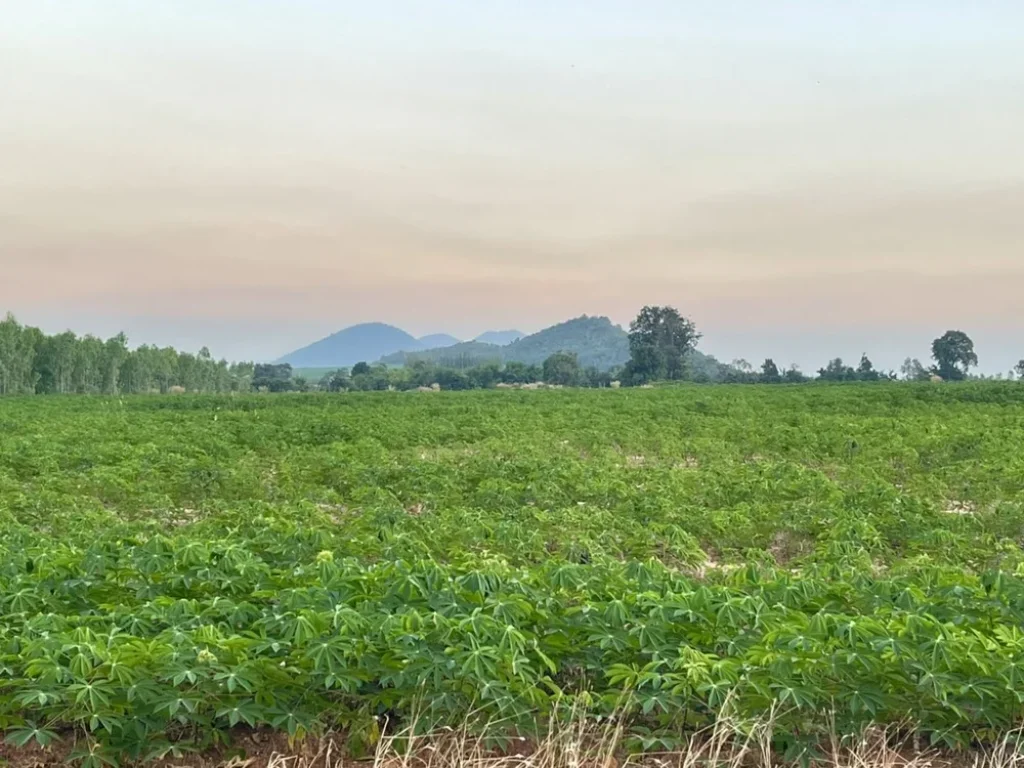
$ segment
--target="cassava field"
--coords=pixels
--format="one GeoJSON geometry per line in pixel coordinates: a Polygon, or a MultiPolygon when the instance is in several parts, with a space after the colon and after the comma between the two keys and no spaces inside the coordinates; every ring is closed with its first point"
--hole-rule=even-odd
{"type": "Polygon", "coordinates": [[[639,390],[119,398],[45,397],[0,400],[0,721],[8,755],[45,746],[90,766],[166,756],[173,749],[223,750],[255,729],[298,741],[332,732],[357,756],[395,728],[487,727],[494,744],[547,731],[558,716],[619,724],[626,749],[670,750],[725,716],[735,724],[772,715],[772,744],[781,756],[813,755],[828,734],[855,734],[871,723],[945,749],[995,743],[1022,723],[1024,705],[1024,384],[972,383],[960,385],[721,386],[639,390]]]}

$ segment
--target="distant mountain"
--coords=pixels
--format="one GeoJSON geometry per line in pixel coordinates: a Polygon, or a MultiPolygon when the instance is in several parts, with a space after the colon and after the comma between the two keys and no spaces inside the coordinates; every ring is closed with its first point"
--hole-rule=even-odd
{"type": "Polygon", "coordinates": [[[420,343],[415,337],[396,327],[381,323],[367,323],[349,327],[312,344],[281,357],[277,362],[290,364],[294,367],[349,367],[360,361],[372,362],[397,351],[420,349],[420,343]]]}
{"type": "Polygon", "coordinates": [[[551,327],[504,345],[498,345],[477,340],[440,348],[421,350],[407,350],[383,357],[382,362],[391,365],[405,365],[420,360],[436,365],[463,369],[488,362],[521,362],[529,364],[541,364],[550,355],[561,350],[576,353],[582,366],[594,366],[605,371],[629,360],[628,336],[620,327],[613,325],[608,318],[583,316],[551,327]]]}
{"type": "MultiPolygon", "coordinates": [[[[350,367],[360,361],[372,362],[379,361],[392,366],[400,366],[422,361],[438,366],[463,369],[486,363],[520,362],[539,365],[554,352],[567,351],[576,354],[582,366],[608,370],[624,364],[630,359],[628,333],[605,317],[582,316],[553,326],[503,345],[484,342],[479,339],[521,335],[516,331],[490,332],[473,341],[461,342],[446,334],[434,334],[417,339],[399,328],[381,323],[371,323],[353,326],[281,358],[278,362],[286,362],[297,368],[350,367]]],[[[694,350],[690,356],[690,374],[699,380],[721,380],[730,369],[710,356],[694,350]]]]}
{"type": "Polygon", "coordinates": [[[504,360],[531,364],[540,364],[551,355],[560,351],[575,353],[583,367],[593,366],[604,371],[623,364],[630,359],[628,335],[622,328],[614,324],[606,317],[590,317],[585,315],[553,326],[513,342],[504,348],[504,360]]]}
{"type": "Polygon", "coordinates": [[[429,349],[449,347],[460,343],[461,340],[454,337],[448,334],[440,333],[424,336],[418,339],[418,348],[423,349],[429,349]]]}
{"type": "Polygon", "coordinates": [[[474,341],[502,346],[509,344],[527,335],[517,330],[505,330],[503,331],[488,331],[475,338],[474,341]]]}

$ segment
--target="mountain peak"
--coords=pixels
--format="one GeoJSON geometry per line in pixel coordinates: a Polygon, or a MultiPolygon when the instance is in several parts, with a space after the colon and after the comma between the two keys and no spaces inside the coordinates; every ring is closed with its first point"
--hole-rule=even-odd
{"type": "Polygon", "coordinates": [[[459,344],[461,340],[449,334],[443,333],[435,333],[418,338],[419,348],[424,349],[440,348],[452,346],[459,344]]]}
{"type": "Polygon", "coordinates": [[[505,346],[527,335],[522,332],[517,330],[501,330],[499,331],[488,331],[477,336],[473,341],[501,346],[505,346]]]}
{"type": "Polygon", "coordinates": [[[414,350],[420,348],[420,344],[415,337],[400,328],[380,322],[371,322],[354,325],[341,330],[307,346],[283,356],[277,362],[290,364],[294,367],[349,367],[358,362],[373,362],[385,355],[404,350],[414,350]]]}

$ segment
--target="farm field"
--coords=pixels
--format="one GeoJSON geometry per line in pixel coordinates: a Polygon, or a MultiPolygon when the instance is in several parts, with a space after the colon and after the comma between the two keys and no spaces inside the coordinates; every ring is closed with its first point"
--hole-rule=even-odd
{"type": "Polygon", "coordinates": [[[338,731],[353,755],[372,750],[383,728],[412,723],[424,730],[489,720],[491,737],[531,736],[559,716],[616,718],[636,749],[671,750],[721,717],[756,719],[773,712],[775,749],[795,760],[834,732],[853,734],[873,722],[916,731],[924,743],[953,748],[996,741],[1022,723],[1024,703],[1024,385],[995,383],[687,387],[659,389],[221,396],[45,397],[0,400],[0,721],[9,747],[74,743],[71,757],[89,766],[165,756],[174,747],[217,748],[249,728],[277,730],[295,739],[338,731]]]}

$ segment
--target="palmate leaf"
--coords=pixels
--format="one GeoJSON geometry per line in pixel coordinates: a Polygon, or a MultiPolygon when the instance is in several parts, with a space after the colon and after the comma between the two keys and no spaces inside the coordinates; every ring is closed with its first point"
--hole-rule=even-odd
{"type": "Polygon", "coordinates": [[[177,759],[181,759],[187,754],[199,751],[195,746],[178,741],[174,743],[164,740],[149,740],[146,745],[148,747],[142,757],[144,763],[155,761],[162,761],[170,757],[177,759]]]}
{"type": "Polygon", "coordinates": [[[179,713],[186,714],[194,713],[202,702],[202,699],[196,696],[184,696],[181,695],[154,702],[154,711],[158,713],[161,712],[166,712],[169,717],[173,717],[179,713]]]}
{"type": "Polygon", "coordinates": [[[873,717],[883,710],[886,702],[884,692],[878,689],[857,688],[846,693],[843,700],[853,714],[866,714],[873,717]]]}
{"type": "Polygon", "coordinates": [[[112,734],[123,729],[124,725],[123,720],[116,716],[108,715],[93,715],[88,718],[88,729],[94,733],[102,729],[112,734]]]}
{"type": "Polygon", "coordinates": [[[113,686],[105,684],[90,682],[70,685],[67,690],[73,697],[75,703],[85,706],[88,711],[93,712],[110,705],[110,698],[114,692],[113,686]]]}
{"type": "Polygon", "coordinates": [[[69,676],[70,672],[54,658],[48,657],[33,658],[29,660],[25,667],[25,672],[27,676],[41,681],[55,683],[62,681],[69,676]]]}
{"type": "Polygon", "coordinates": [[[116,751],[98,742],[93,742],[77,748],[68,755],[69,760],[76,761],[80,768],[101,768],[108,765],[112,768],[120,768],[120,761],[116,751]]]}
{"type": "MultiPolygon", "coordinates": [[[[0,404],[0,507],[10,512],[0,531],[0,575],[6,596],[43,603],[40,615],[3,605],[0,640],[8,709],[28,711],[54,731],[90,729],[101,747],[138,759],[165,741],[168,724],[211,744],[231,726],[266,727],[276,701],[296,710],[276,728],[300,734],[298,716],[338,724],[354,709],[370,720],[382,708],[405,716],[417,701],[430,701],[432,723],[458,723],[486,697],[487,714],[510,718],[516,728],[548,716],[573,695],[601,714],[614,710],[628,681],[635,692],[629,714],[648,726],[650,739],[687,733],[727,714],[756,719],[778,703],[781,752],[827,728],[826,701],[845,728],[914,712],[924,733],[967,732],[995,740],[1019,714],[1024,590],[1019,474],[1024,445],[1018,423],[1024,387],[968,382],[958,386],[677,387],[648,391],[451,394],[433,400],[353,393],[330,398],[176,397],[3,400],[0,404]],[[109,704],[69,687],[93,682],[109,693],[109,704]],[[194,710],[156,708],[183,697],[201,700],[194,710]],[[318,552],[329,552],[337,573],[313,567],[318,552]],[[972,514],[947,514],[954,498],[972,514]],[[605,674],[625,667],[633,680],[605,674]]],[[[396,369],[378,376],[388,382],[411,374],[396,369]]]]}
{"type": "Polygon", "coordinates": [[[244,690],[248,692],[252,692],[257,683],[258,679],[257,675],[247,670],[235,668],[214,675],[214,680],[223,683],[229,693],[234,693],[238,690],[244,690]]]}
{"type": "Polygon", "coordinates": [[[308,715],[296,709],[288,709],[277,707],[270,714],[270,723],[276,728],[283,728],[291,738],[299,738],[310,730],[313,721],[308,715]]]}
{"type": "Polygon", "coordinates": [[[718,708],[724,706],[735,686],[733,682],[726,680],[718,680],[702,684],[697,687],[698,692],[705,697],[709,706],[718,708]]]}
{"type": "Polygon", "coordinates": [[[13,696],[13,700],[22,708],[43,707],[62,700],[62,695],[54,690],[30,689],[19,691],[13,696]]]}
{"type": "Polygon", "coordinates": [[[236,702],[232,705],[219,709],[216,713],[216,717],[228,720],[229,725],[233,727],[242,722],[254,728],[258,723],[267,722],[268,711],[254,701],[249,699],[236,702]]]}
{"type": "Polygon", "coordinates": [[[23,747],[33,741],[41,747],[48,747],[59,738],[58,734],[52,730],[38,726],[34,723],[28,722],[25,727],[12,729],[6,732],[5,737],[6,742],[16,747],[23,747]]]}

